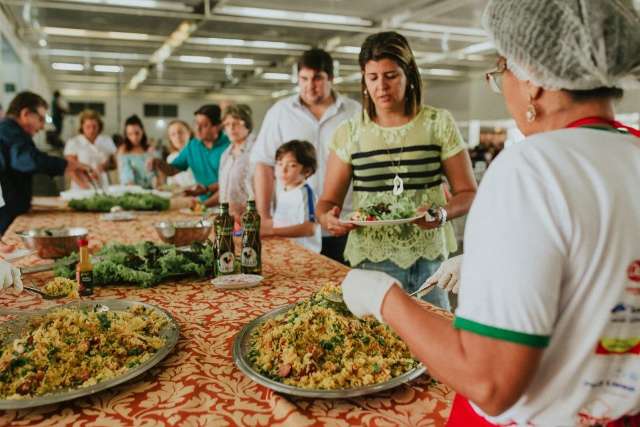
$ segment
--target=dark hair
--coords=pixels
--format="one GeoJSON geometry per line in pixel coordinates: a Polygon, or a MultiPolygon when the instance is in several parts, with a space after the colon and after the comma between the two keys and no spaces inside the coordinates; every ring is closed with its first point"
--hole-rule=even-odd
{"type": "Polygon", "coordinates": [[[134,114],[134,115],[128,117],[125,122],[124,129],[124,139],[123,141],[127,152],[133,149],[133,144],[126,135],[126,128],[131,125],[140,127],[142,131],[142,138],[140,142],[140,146],[146,151],[149,147],[147,136],[145,131],[144,126],[141,120],[138,116],[134,114]]]}
{"type": "Polygon", "coordinates": [[[600,87],[595,89],[587,90],[568,90],[566,91],[575,102],[582,102],[597,99],[621,99],[624,94],[624,90],[619,88],[611,87],[600,87]]]}
{"type": "Polygon", "coordinates": [[[314,147],[310,142],[302,140],[292,140],[281,145],[277,150],[275,156],[276,162],[287,153],[292,153],[296,159],[296,161],[309,171],[309,176],[313,175],[317,169],[316,151],[314,147]]]}
{"type": "Polygon", "coordinates": [[[195,111],[193,115],[204,115],[208,117],[212,125],[219,125],[221,122],[221,110],[219,106],[215,104],[208,104],[202,106],[195,111]]]}
{"type": "Polygon", "coordinates": [[[98,133],[101,133],[103,131],[104,125],[99,113],[94,110],[88,109],[84,109],[79,115],[79,126],[78,133],[82,134],[82,128],[85,121],[90,120],[96,121],[98,125],[98,133]]]}
{"type": "Polygon", "coordinates": [[[405,95],[405,107],[404,111],[405,115],[411,116],[417,112],[421,102],[421,94],[422,90],[421,79],[414,55],[406,38],[396,32],[383,32],[374,34],[366,38],[361,48],[359,56],[359,64],[362,72],[361,87],[363,95],[363,108],[372,120],[376,116],[375,105],[368,95],[366,88],[364,72],[366,64],[370,61],[379,61],[383,59],[389,59],[393,61],[401,67],[407,79],[407,85],[405,95]]]}
{"type": "Polygon", "coordinates": [[[333,79],[334,75],[333,60],[329,53],[319,48],[312,48],[312,49],[305,51],[298,61],[297,66],[299,72],[303,68],[308,68],[317,71],[323,71],[327,73],[329,79],[333,79]]]}
{"type": "Polygon", "coordinates": [[[18,117],[23,109],[27,109],[32,112],[37,113],[37,109],[41,107],[47,109],[49,104],[39,95],[29,91],[24,91],[19,93],[12,99],[6,112],[6,115],[14,117],[18,117]]]}
{"type": "Polygon", "coordinates": [[[246,127],[250,132],[253,130],[252,113],[250,106],[243,104],[238,104],[234,105],[231,105],[225,108],[223,115],[223,120],[228,116],[230,116],[243,121],[246,127]]]}

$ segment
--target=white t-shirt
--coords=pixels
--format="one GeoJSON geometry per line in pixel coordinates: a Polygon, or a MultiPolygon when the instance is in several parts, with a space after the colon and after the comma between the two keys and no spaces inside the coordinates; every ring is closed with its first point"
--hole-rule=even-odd
{"type": "MultiPolygon", "coordinates": [[[[335,131],[342,122],[346,121],[361,111],[360,103],[340,95],[336,95],[336,102],[329,107],[319,121],[301,102],[298,94],[290,97],[280,100],[270,108],[264,119],[251,154],[251,163],[258,162],[275,167],[275,153],[282,144],[295,139],[308,141],[315,146],[318,167],[314,175],[309,178],[308,182],[317,198],[322,194],[326,168],[330,151],[329,146],[335,131]]],[[[348,193],[342,208],[346,212],[351,211],[351,192],[348,193]]]]}
{"type": "MultiPolygon", "coordinates": [[[[99,135],[93,144],[82,134],[78,134],[66,142],[63,154],[66,156],[71,155],[77,156],[78,161],[94,168],[96,168],[108,160],[110,156],[115,155],[117,150],[113,141],[110,137],[103,135],[99,135]]],[[[100,174],[100,184],[104,187],[109,185],[108,175],[104,172],[100,174]]],[[[80,188],[73,180],[71,183],[71,189],[76,189],[80,188]]]]}
{"type": "MultiPolygon", "coordinates": [[[[310,185],[306,182],[291,190],[285,191],[280,185],[277,191],[277,197],[278,203],[273,216],[273,226],[276,228],[301,224],[307,221],[316,222],[315,211],[316,198],[310,185]]],[[[321,251],[322,239],[319,225],[315,224],[315,229],[314,236],[293,238],[296,242],[317,253],[321,251]]]]}
{"type": "Polygon", "coordinates": [[[603,423],[640,411],[640,178],[640,139],[609,131],[581,128],[560,130],[536,135],[504,151],[486,172],[469,214],[465,235],[465,252],[461,275],[461,285],[455,327],[479,334],[545,349],[539,368],[523,395],[513,406],[498,417],[488,418],[491,422],[522,426],[570,426],[603,423]]]}
{"type": "MultiPolygon", "coordinates": [[[[167,184],[172,185],[176,185],[182,188],[192,186],[196,184],[196,181],[190,168],[185,171],[180,172],[173,176],[167,178],[167,184]]],[[[175,158],[177,158],[180,152],[177,151],[172,153],[167,156],[166,162],[170,164],[175,158]]]]}

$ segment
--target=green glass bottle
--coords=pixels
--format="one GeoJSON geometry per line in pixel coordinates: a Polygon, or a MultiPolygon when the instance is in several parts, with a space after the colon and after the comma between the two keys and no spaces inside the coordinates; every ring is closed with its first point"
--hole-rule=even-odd
{"type": "Polygon", "coordinates": [[[243,233],[242,240],[241,263],[241,271],[245,274],[261,274],[261,252],[260,229],[260,224],[261,220],[256,208],[255,201],[251,200],[247,204],[247,209],[242,217],[243,233]]]}
{"type": "Polygon", "coordinates": [[[216,251],[215,270],[216,276],[234,274],[235,270],[235,250],[233,236],[233,231],[234,219],[229,213],[229,206],[227,202],[220,205],[220,211],[214,222],[216,245],[216,251]]]}

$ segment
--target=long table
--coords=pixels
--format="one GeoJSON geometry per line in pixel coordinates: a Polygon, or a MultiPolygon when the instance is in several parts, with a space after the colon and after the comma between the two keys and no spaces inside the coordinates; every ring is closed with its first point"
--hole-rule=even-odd
{"type": "MultiPolygon", "coordinates": [[[[93,299],[111,298],[135,300],[158,305],[169,311],[180,325],[181,335],[175,350],[160,364],[135,380],[88,397],[64,403],[26,410],[0,412],[0,425],[25,426],[97,425],[102,426],[155,425],[198,426],[248,425],[255,426],[386,425],[443,426],[449,414],[454,391],[425,375],[412,382],[389,391],[365,397],[337,400],[307,399],[281,395],[255,383],[239,371],[232,360],[231,349],[235,335],[249,321],[274,308],[306,298],[328,281],[341,281],[348,269],[329,259],[306,250],[286,239],[264,239],[263,244],[263,274],[266,278],[258,288],[238,290],[220,290],[211,285],[208,280],[181,280],[146,289],[122,286],[97,288],[93,299]]],[[[162,213],[140,214],[134,222],[101,222],[98,214],[78,213],[65,210],[35,212],[19,217],[4,236],[8,243],[21,243],[14,231],[39,227],[82,226],[89,229],[90,246],[96,247],[111,242],[135,243],[145,240],[159,240],[152,223],[162,220],[189,218],[175,210],[162,213]]],[[[59,301],[43,301],[40,297],[24,292],[17,296],[12,293],[0,293],[0,307],[28,309],[52,306],[59,301]]],[[[27,276],[26,281],[41,284],[52,276],[50,272],[27,276]]],[[[18,265],[33,265],[43,262],[34,255],[21,261],[18,265]]]]}

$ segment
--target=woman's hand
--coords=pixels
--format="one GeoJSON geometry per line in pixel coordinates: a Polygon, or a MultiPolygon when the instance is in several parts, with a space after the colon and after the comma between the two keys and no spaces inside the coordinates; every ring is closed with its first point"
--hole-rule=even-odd
{"type": "Polygon", "coordinates": [[[441,226],[441,216],[437,210],[435,214],[432,210],[426,207],[421,207],[416,211],[417,215],[421,215],[421,217],[412,223],[425,230],[437,228],[441,226]]]}
{"type": "Polygon", "coordinates": [[[356,228],[356,225],[347,223],[340,222],[339,217],[341,210],[339,207],[336,206],[323,215],[323,217],[320,222],[323,227],[333,236],[337,237],[346,235],[352,230],[356,228]]]}

